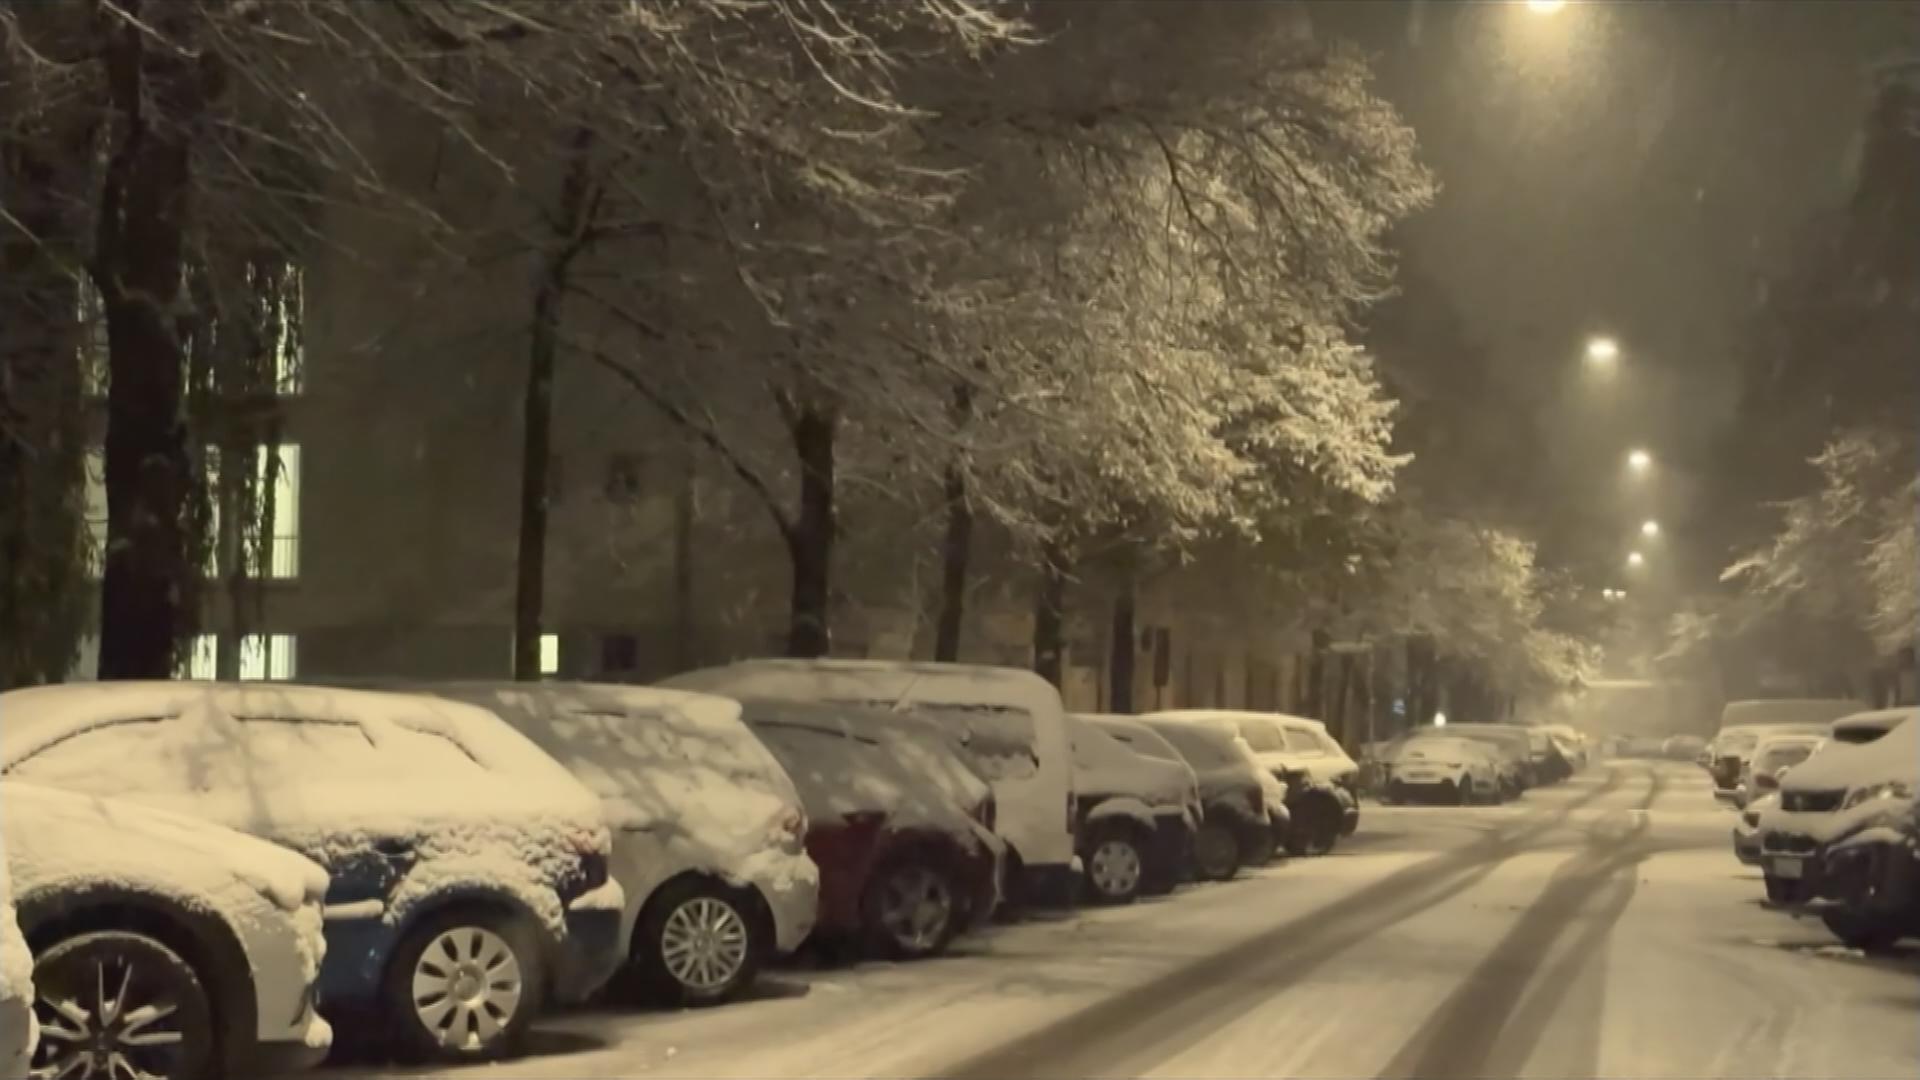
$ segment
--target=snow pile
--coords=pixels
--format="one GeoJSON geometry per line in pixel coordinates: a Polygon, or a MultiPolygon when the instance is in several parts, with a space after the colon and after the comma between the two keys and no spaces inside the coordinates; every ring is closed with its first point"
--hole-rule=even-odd
{"type": "Polygon", "coordinates": [[[4,833],[0,833],[0,1080],[12,1080],[25,1075],[35,1046],[37,1027],[32,1008],[34,997],[32,978],[33,961],[17,922],[4,833]]]}
{"type": "Polygon", "coordinates": [[[70,790],[112,795],[210,820],[284,844],[337,872],[398,845],[416,860],[388,918],[403,918],[410,903],[457,884],[506,888],[527,902],[556,937],[566,933],[557,893],[575,883],[582,854],[607,855],[611,842],[596,799],[546,754],[485,710],[427,697],[291,686],[133,683],[41,688],[0,695],[7,731],[0,739],[0,759],[8,776],[70,790]]]}

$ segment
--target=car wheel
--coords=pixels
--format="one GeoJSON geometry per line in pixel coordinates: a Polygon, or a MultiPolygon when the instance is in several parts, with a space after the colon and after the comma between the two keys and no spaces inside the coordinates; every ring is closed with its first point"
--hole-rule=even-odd
{"type": "Polygon", "coordinates": [[[1884,921],[1845,910],[1831,910],[1822,913],[1822,920],[1831,933],[1848,947],[1867,952],[1883,952],[1896,945],[1901,935],[1898,928],[1888,926],[1884,921]]]}
{"type": "Polygon", "coordinates": [[[384,992],[386,1018],[392,1026],[398,1052],[407,1060],[449,1062],[497,1060],[514,1052],[540,1008],[545,975],[539,946],[525,920],[484,908],[456,907],[429,915],[408,932],[389,963],[384,992]]]}
{"type": "Polygon", "coordinates": [[[1139,894],[1145,874],[1145,859],[1143,850],[1133,830],[1124,826],[1115,825],[1097,828],[1083,855],[1085,866],[1085,880],[1089,894],[1095,902],[1105,904],[1130,904],[1139,894]]]}
{"type": "Polygon", "coordinates": [[[732,999],[752,983],[768,952],[761,927],[741,891],[704,878],[683,878],[664,886],[648,905],[632,947],[653,996],[686,1005],[699,1006],[717,1004],[732,999]]]}
{"type": "Polygon", "coordinates": [[[1776,904],[1792,904],[1798,902],[1803,891],[1801,882],[1776,876],[1772,874],[1764,874],[1766,896],[1769,901],[1776,904]]]}
{"type": "Polygon", "coordinates": [[[883,866],[869,881],[864,907],[865,920],[872,951],[901,959],[923,959],[944,951],[958,930],[958,905],[952,881],[944,871],[920,859],[898,859],[883,866]]]}
{"type": "Polygon", "coordinates": [[[1237,837],[1231,829],[1218,822],[1210,822],[1202,825],[1196,835],[1194,843],[1194,858],[1196,874],[1201,880],[1224,881],[1234,878],[1240,867],[1240,851],[1237,837]]]}
{"type": "Polygon", "coordinates": [[[1336,845],[1340,824],[1339,811],[1330,798],[1316,794],[1301,801],[1293,813],[1293,827],[1288,836],[1288,852],[1295,856],[1321,856],[1330,853],[1336,845]]]}
{"type": "Polygon", "coordinates": [[[196,1080],[213,1075],[218,1054],[209,997],[194,969],[166,945],[144,935],[119,930],[85,933],[50,946],[37,958],[33,971],[40,1039],[32,1061],[31,1077],[61,1077],[98,1075],[152,1077],[161,1080],[196,1080]]]}

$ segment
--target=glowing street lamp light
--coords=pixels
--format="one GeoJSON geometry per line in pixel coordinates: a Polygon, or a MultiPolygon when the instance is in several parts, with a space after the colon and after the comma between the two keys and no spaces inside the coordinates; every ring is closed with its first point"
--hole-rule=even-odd
{"type": "Polygon", "coordinates": [[[1589,363],[1597,367],[1607,367],[1612,365],[1619,355],[1618,343],[1610,337],[1594,337],[1587,342],[1585,355],[1589,363]]]}
{"type": "Polygon", "coordinates": [[[1644,564],[1645,559],[1642,553],[1638,551],[1632,551],[1627,558],[1627,562],[1630,567],[1639,567],[1644,564]]]}
{"type": "Polygon", "coordinates": [[[1634,449],[1629,454],[1627,460],[1628,465],[1636,472],[1646,472],[1652,465],[1652,455],[1644,449],[1634,449]]]}
{"type": "Polygon", "coordinates": [[[1565,0],[1526,0],[1526,7],[1532,13],[1540,15],[1549,15],[1559,12],[1565,5],[1565,0]]]}
{"type": "Polygon", "coordinates": [[[1603,589],[1603,598],[1609,601],[1615,600],[1619,594],[1617,590],[1610,587],[1603,589]]]}
{"type": "Polygon", "coordinates": [[[1447,718],[1444,711],[1437,711],[1434,716],[1433,721],[1434,726],[1439,727],[1444,727],[1447,723],[1447,718]]]}
{"type": "Polygon", "coordinates": [[[1661,527],[1657,521],[1650,519],[1642,523],[1640,530],[1643,537],[1652,538],[1658,537],[1661,531],[1661,527]]]}

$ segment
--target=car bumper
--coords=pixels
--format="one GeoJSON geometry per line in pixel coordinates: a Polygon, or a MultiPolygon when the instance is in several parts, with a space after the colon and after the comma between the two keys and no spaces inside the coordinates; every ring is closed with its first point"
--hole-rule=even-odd
{"type": "Polygon", "coordinates": [[[1737,858],[1742,864],[1754,866],[1761,865],[1763,857],[1758,832],[1743,823],[1734,827],[1731,832],[1733,850],[1737,858]]]}
{"type": "Polygon", "coordinates": [[[1012,893],[1025,902],[1049,906],[1071,906],[1081,887],[1082,874],[1077,859],[1073,863],[1024,864],[1020,867],[1017,877],[1010,882],[1012,893]]]}
{"type": "Polygon", "coordinates": [[[245,1054],[243,1061],[231,1071],[231,1075],[248,1077],[261,1076],[269,1077],[309,1070],[320,1064],[327,1057],[332,1041],[332,1027],[313,1011],[301,1025],[299,1038],[256,1042],[245,1054]]]}
{"type": "Polygon", "coordinates": [[[1185,812],[1178,814],[1164,814],[1156,816],[1154,832],[1145,855],[1147,875],[1159,881],[1175,881],[1191,859],[1195,829],[1185,812]]]}
{"type": "Polygon", "coordinates": [[[558,952],[552,983],[553,996],[560,1004],[573,1004],[587,999],[612,977],[624,960],[620,945],[625,896],[616,882],[609,883],[577,899],[569,906],[565,918],[567,936],[558,952]]]}
{"type": "Polygon", "coordinates": [[[774,947],[779,954],[792,953],[812,933],[818,916],[820,892],[820,875],[818,867],[810,857],[779,852],[765,852],[754,860],[754,865],[744,877],[746,883],[752,885],[765,902],[774,932],[774,947]]]}
{"type": "Polygon", "coordinates": [[[1404,802],[1429,801],[1447,801],[1461,790],[1461,785],[1467,782],[1465,777],[1441,776],[1421,776],[1412,778],[1394,777],[1389,781],[1388,792],[1394,800],[1404,802]]]}

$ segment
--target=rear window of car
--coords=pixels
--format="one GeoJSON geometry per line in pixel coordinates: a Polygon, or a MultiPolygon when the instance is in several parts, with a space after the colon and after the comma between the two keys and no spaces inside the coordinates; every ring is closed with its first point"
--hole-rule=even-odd
{"type": "Polygon", "coordinates": [[[1292,733],[1288,733],[1283,737],[1282,731],[1276,726],[1255,720],[1239,723],[1238,729],[1242,737],[1255,752],[1274,753],[1299,749],[1293,744],[1292,733]]]}
{"type": "Polygon", "coordinates": [[[1768,772],[1798,764],[1806,760],[1813,752],[1816,744],[1810,741],[1802,743],[1774,744],[1767,746],[1755,757],[1754,766],[1756,771],[1768,772]]]}
{"type": "MultiPolygon", "coordinates": [[[[1038,771],[1035,722],[1031,714],[1023,709],[1000,705],[914,702],[906,707],[913,714],[931,721],[946,733],[981,774],[992,780],[1020,780],[1033,777],[1038,771]]],[[[870,707],[885,707],[891,703],[861,702],[870,707]]]]}
{"type": "Polygon", "coordinates": [[[342,780],[390,779],[398,782],[425,774],[441,777],[463,773],[477,777],[487,771],[452,738],[395,724],[383,727],[377,744],[361,725],[349,722],[268,716],[238,716],[245,755],[256,778],[279,777],[294,781],[323,777],[342,780]]]}
{"type": "Polygon", "coordinates": [[[1158,732],[1193,766],[1204,769],[1234,765],[1243,761],[1235,751],[1229,737],[1215,736],[1198,729],[1183,728],[1176,724],[1169,724],[1158,732]]]}
{"type": "Polygon", "coordinates": [[[1285,730],[1286,750],[1292,753],[1305,754],[1315,754],[1322,753],[1323,749],[1312,731],[1291,728],[1285,730]]]}

